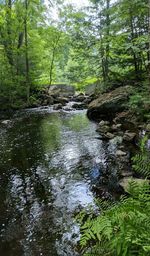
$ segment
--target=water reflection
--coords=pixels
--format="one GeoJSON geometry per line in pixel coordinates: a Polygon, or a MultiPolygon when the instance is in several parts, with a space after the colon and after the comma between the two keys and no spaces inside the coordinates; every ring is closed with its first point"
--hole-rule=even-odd
{"type": "Polygon", "coordinates": [[[106,154],[105,148],[100,140],[95,139],[96,136],[94,124],[88,121],[84,111],[80,111],[71,113],[60,112],[54,113],[28,111],[23,113],[24,117],[17,116],[12,126],[7,129],[1,128],[0,137],[0,161],[1,183],[0,194],[1,192],[1,208],[0,212],[1,224],[1,244],[0,255],[12,255],[18,256],[22,255],[29,256],[39,255],[50,256],[65,255],[70,256],[78,254],[74,251],[74,246],[79,239],[79,228],[73,218],[74,211],[84,208],[95,207],[93,194],[90,185],[92,181],[91,172],[96,164],[105,164],[106,154]]]}

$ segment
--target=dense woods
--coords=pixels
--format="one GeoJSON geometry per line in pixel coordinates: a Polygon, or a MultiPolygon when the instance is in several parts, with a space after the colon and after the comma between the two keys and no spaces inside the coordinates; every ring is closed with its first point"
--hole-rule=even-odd
{"type": "Polygon", "coordinates": [[[36,99],[36,95],[33,96],[33,92],[44,88],[44,86],[49,86],[53,83],[67,83],[74,84],[79,89],[83,90],[87,84],[97,83],[99,89],[105,90],[109,87],[121,85],[122,84],[133,83],[141,89],[144,81],[148,83],[150,66],[149,63],[150,55],[149,36],[150,32],[149,13],[149,4],[147,0],[142,1],[138,0],[131,1],[127,0],[115,1],[101,1],[91,0],[88,7],[77,9],[75,6],[67,5],[65,1],[54,1],[48,3],[40,0],[30,1],[9,0],[7,1],[1,1],[0,32],[0,44],[1,74],[0,87],[1,107],[17,107],[30,105],[36,99]]]}

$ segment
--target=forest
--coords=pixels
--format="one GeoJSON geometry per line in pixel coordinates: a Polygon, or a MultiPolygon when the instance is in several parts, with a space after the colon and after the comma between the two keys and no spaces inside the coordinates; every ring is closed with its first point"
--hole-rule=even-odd
{"type": "Polygon", "coordinates": [[[16,1],[11,0],[7,1],[1,1],[0,30],[0,56],[1,64],[0,71],[1,75],[0,84],[0,88],[1,108],[17,107],[32,105],[33,101],[36,101],[36,92],[43,89],[44,86],[50,86],[51,84],[64,83],[72,84],[82,91],[87,84],[97,83],[100,90],[106,90],[106,88],[126,84],[134,83],[137,90],[148,88],[150,51],[149,42],[150,30],[148,1],[129,0],[115,1],[98,1],[94,0],[89,2],[89,6],[81,9],[75,7],[62,1],[55,1],[46,3],[43,1],[16,1]]]}
{"type": "Polygon", "coordinates": [[[150,95],[150,0],[89,0],[85,1],[61,0],[0,0],[0,157],[0,179],[2,183],[0,190],[2,205],[0,211],[0,248],[0,254],[7,256],[77,256],[81,255],[112,256],[150,256],[150,95]]]}

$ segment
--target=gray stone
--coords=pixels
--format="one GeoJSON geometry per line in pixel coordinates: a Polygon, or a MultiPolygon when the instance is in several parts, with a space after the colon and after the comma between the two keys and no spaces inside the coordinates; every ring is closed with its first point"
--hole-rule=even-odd
{"type": "Polygon", "coordinates": [[[49,94],[50,95],[59,97],[60,95],[61,97],[64,96],[62,97],[73,96],[75,93],[75,87],[70,85],[64,84],[57,84],[55,85],[51,85],[48,92],[49,94]]]}
{"type": "Polygon", "coordinates": [[[53,107],[54,110],[58,110],[62,109],[62,104],[55,104],[53,107]]]}
{"type": "Polygon", "coordinates": [[[100,120],[99,126],[109,125],[110,123],[111,122],[102,120],[101,122],[100,120]]]}
{"type": "Polygon", "coordinates": [[[123,139],[124,141],[131,142],[135,139],[136,135],[137,134],[132,132],[126,131],[124,134],[123,139]]]}
{"type": "Polygon", "coordinates": [[[96,130],[97,132],[102,133],[106,133],[110,131],[110,127],[108,125],[104,125],[102,126],[98,126],[98,128],[96,130]]]}
{"type": "Polygon", "coordinates": [[[124,105],[127,101],[130,94],[131,94],[132,88],[133,87],[127,86],[123,86],[125,87],[120,87],[108,93],[105,93],[101,95],[95,100],[90,103],[88,109],[87,114],[89,118],[94,119],[102,117],[107,116],[107,118],[112,119],[115,115],[115,114],[124,110],[125,109],[125,105],[124,105]]]}
{"type": "Polygon", "coordinates": [[[132,177],[133,173],[128,171],[122,171],[121,174],[121,176],[125,178],[126,177],[127,178],[128,177],[132,177]]]}
{"type": "Polygon", "coordinates": [[[69,102],[68,98],[64,97],[56,97],[58,98],[54,101],[57,101],[57,103],[62,103],[60,104],[64,105],[69,102]]]}
{"type": "Polygon", "coordinates": [[[123,140],[122,136],[115,136],[111,141],[112,144],[116,145],[120,145],[123,141],[123,140]]]}
{"type": "Polygon", "coordinates": [[[11,120],[5,120],[1,122],[2,124],[7,125],[11,123],[11,120]]]}
{"type": "Polygon", "coordinates": [[[113,124],[111,128],[113,131],[116,131],[121,129],[122,125],[123,124],[113,124]]]}
{"type": "Polygon", "coordinates": [[[126,156],[127,154],[127,153],[121,150],[117,150],[116,152],[116,156],[121,157],[122,156],[126,156]]]}
{"type": "Polygon", "coordinates": [[[111,140],[112,139],[116,136],[115,135],[109,132],[108,131],[105,135],[105,137],[111,140]]]}

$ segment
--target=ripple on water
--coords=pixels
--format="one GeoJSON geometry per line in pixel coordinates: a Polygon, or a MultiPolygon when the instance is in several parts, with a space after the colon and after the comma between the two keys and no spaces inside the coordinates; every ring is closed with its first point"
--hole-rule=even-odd
{"type": "Polygon", "coordinates": [[[58,112],[53,112],[51,108],[43,109],[39,108],[16,113],[14,117],[13,125],[7,129],[4,127],[0,127],[0,159],[1,183],[4,184],[0,187],[2,206],[0,212],[0,216],[2,220],[2,225],[1,236],[2,240],[1,244],[0,255],[25,256],[49,255],[56,256],[73,256],[77,255],[74,248],[80,237],[79,227],[74,218],[74,213],[84,209],[88,211],[91,207],[96,210],[93,193],[91,190],[91,182],[95,182],[93,175],[99,175],[99,170],[100,166],[105,166],[108,147],[99,140],[95,139],[96,135],[95,130],[95,124],[90,122],[87,118],[84,111],[75,111],[68,113],[64,111],[58,112]],[[95,165],[98,169],[93,173],[95,165]]]}

